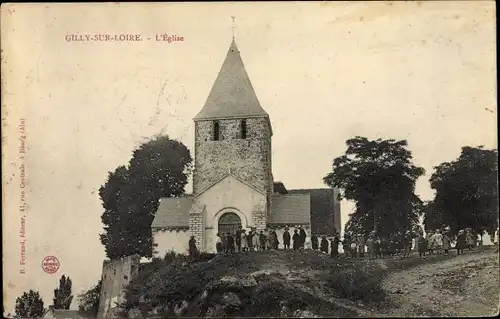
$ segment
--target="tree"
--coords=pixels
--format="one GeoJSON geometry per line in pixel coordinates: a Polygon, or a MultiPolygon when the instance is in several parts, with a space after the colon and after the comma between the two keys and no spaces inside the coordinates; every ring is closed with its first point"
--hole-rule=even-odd
{"type": "Polygon", "coordinates": [[[102,285],[102,281],[101,280],[94,286],[87,291],[79,295],[78,296],[78,313],[83,316],[90,318],[96,318],[98,313],[99,305],[100,294],[102,285]]]}
{"type": "Polygon", "coordinates": [[[407,148],[407,140],[396,141],[392,139],[384,140],[380,139],[372,140],[358,136],[346,141],[347,147],[345,155],[335,158],[332,167],[332,172],[324,176],[324,182],[328,185],[339,189],[341,199],[355,200],[356,208],[346,225],[346,231],[365,234],[373,230],[383,234],[391,234],[398,230],[408,230],[418,223],[418,218],[423,209],[423,203],[414,192],[416,180],[425,173],[425,169],[413,165],[411,152],[407,148]]]}
{"type": "Polygon", "coordinates": [[[74,296],[71,294],[72,282],[70,278],[62,275],[59,282],[59,287],[54,290],[54,296],[53,303],[54,309],[69,309],[74,296]]]}
{"type": "Polygon", "coordinates": [[[425,206],[424,211],[424,222],[423,220],[424,227],[426,232],[437,229],[441,229],[444,226],[448,226],[443,224],[442,219],[442,215],[441,217],[440,211],[436,210],[436,206],[435,206],[433,201],[428,201],[423,205],[425,206]]]}
{"type": "Polygon", "coordinates": [[[462,147],[461,155],[455,161],[443,163],[436,167],[430,179],[431,188],[435,190],[435,197],[431,204],[431,209],[426,211],[425,219],[437,225],[445,225],[450,227],[452,234],[456,234],[458,230],[470,227],[478,234],[483,235],[484,233],[493,234],[498,227],[498,219],[499,215],[498,206],[498,157],[497,150],[485,150],[482,146],[476,147],[462,147]]]}
{"type": "Polygon", "coordinates": [[[152,236],[150,227],[159,204],[159,200],[163,197],[175,197],[182,196],[192,168],[192,160],[189,149],[183,144],[166,136],[159,135],[150,141],[142,145],[134,151],[132,157],[127,166],[120,166],[114,172],[110,172],[106,183],[100,187],[99,192],[104,210],[101,218],[104,225],[105,232],[99,236],[105,248],[107,256],[113,259],[135,254],[146,257],[152,257],[152,236]]]}
{"type": "Polygon", "coordinates": [[[45,310],[44,307],[44,303],[40,296],[38,291],[29,290],[29,292],[24,292],[22,296],[16,299],[15,312],[15,318],[41,318],[44,314],[45,310]]]}

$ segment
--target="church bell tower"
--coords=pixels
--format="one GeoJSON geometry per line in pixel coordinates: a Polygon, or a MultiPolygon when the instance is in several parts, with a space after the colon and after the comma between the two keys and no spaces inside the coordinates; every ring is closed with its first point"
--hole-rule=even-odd
{"type": "Polygon", "coordinates": [[[222,66],[203,108],[194,118],[195,126],[195,164],[193,176],[193,192],[195,196],[215,183],[229,173],[233,175],[250,186],[267,195],[267,211],[269,207],[269,197],[272,192],[273,179],[272,175],[271,146],[272,130],[268,113],[261,106],[246,71],[234,38],[233,38],[222,66]]]}

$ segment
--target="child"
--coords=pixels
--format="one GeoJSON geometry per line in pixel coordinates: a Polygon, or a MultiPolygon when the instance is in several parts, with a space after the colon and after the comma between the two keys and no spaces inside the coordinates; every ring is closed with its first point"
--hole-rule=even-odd
{"type": "Polygon", "coordinates": [[[425,256],[425,253],[427,249],[427,245],[425,237],[424,238],[423,234],[419,234],[418,238],[417,239],[418,245],[418,249],[419,255],[420,257],[425,256]]]}
{"type": "Polygon", "coordinates": [[[351,247],[350,251],[352,256],[352,258],[357,258],[357,246],[355,241],[354,240],[351,244],[350,249],[351,247]]]}

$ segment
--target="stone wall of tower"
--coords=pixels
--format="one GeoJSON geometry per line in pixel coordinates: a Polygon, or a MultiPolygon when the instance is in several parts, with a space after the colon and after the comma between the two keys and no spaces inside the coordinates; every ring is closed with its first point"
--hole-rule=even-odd
{"type": "Polygon", "coordinates": [[[266,193],[270,192],[271,167],[271,133],[268,118],[246,118],[247,128],[247,139],[239,139],[240,119],[219,120],[220,130],[220,139],[216,141],[212,140],[213,128],[213,121],[199,121],[195,123],[195,165],[193,177],[193,191],[195,195],[221,178],[231,169],[231,173],[248,184],[266,193]]]}
{"type": "Polygon", "coordinates": [[[189,213],[189,228],[190,236],[194,236],[196,243],[196,245],[199,251],[205,251],[205,226],[206,228],[205,222],[206,212],[202,203],[195,201],[192,206],[189,213]]]}

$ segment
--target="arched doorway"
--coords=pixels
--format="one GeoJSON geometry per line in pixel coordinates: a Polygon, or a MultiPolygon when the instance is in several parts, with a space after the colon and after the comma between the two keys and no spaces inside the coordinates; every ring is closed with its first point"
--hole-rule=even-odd
{"type": "Polygon", "coordinates": [[[226,213],[225,213],[219,218],[218,225],[218,233],[222,235],[228,233],[235,234],[238,229],[239,226],[241,226],[241,220],[240,218],[237,214],[230,212],[226,213]]]}

